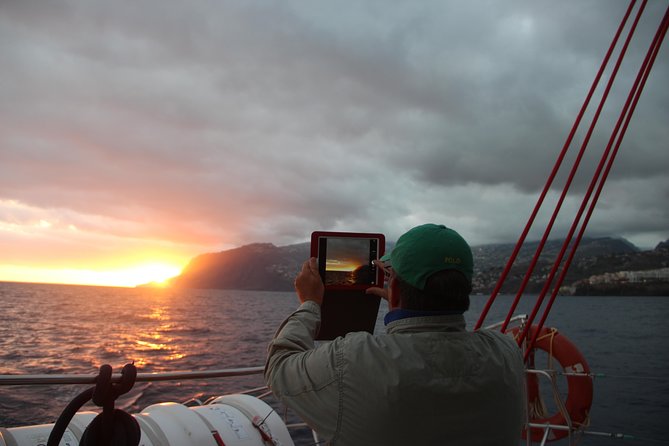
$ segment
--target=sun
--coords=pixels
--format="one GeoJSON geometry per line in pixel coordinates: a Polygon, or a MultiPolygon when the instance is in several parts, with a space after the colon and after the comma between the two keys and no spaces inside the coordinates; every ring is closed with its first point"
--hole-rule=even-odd
{"type": "Polygon", "coordinates": [[[105,268],[93,271],[89,270],[76,270],[71,272],[69,283],[109,286],[130,287],[134,287],[139,285],[150,284],[154,286],[166,286],[166,280],[181,273],[181,268],[173,264],[158,262],[141,262],[131,266],[112,268],[105,268]]]}
{"type": "Polygon", "coordinates": [[[181,268],[177,266],[164,263],[153,262],[139,265],[117,271],[118,275],[118,279],[115,283],[119,286],[135,286],[150,283],[156,285],[166,285],[166,281],[171,278],[180,274],[181,268]]]}
{"type": "Polygon", "coordinates": [[[50,283],[84,285],[130,287],[147,284],[158,286],[167,286],[166,280],[180,274],[182,267],[172,263],[156,261],[131,262],[126,265],[108,265],[91,268],[44,268],[4,266],[0,264],[0,280],[23,282],[50,283]]]}
{"type": "Polygon", "coordinates": [[[94,271],[88,270],[76,270],[71,272],[68,283],[94,285],[126,287],[134,287],[140,285],[167,286],[166,280],[172,277],[179,275],[181,271],[180,267],[172,264],[157,262],[150,262],[148,263],[140,263],[125,267],[109,268],[94,271]]]}

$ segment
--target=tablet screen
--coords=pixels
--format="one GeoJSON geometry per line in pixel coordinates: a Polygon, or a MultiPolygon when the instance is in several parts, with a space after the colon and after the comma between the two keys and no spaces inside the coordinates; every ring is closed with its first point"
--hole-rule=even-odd
{"type": "Polygon", "coordinates": [[[319,237],[319,271],[326,286],[348,287],[377,285],[378,279],[377,267],[371,262],[378,258],[379,238],[337,237],[319,237]]]}

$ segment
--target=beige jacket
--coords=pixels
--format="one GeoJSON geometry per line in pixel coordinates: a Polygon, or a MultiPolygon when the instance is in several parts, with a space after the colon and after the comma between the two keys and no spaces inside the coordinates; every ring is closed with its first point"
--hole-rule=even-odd
{"type": "Polygon", "coordinates": [[[402,445],[484,445],[493,446],[518,445],[525,416],[524,366],[520,350],[512,339],[496,331],[482,330],[467,333],[463,315],[416,317],[397,320],[387,326],[387,334],[375,336],[365,332],[350,333],[343,337],[315,346],[313,339],[320,323],[320,307],[315,302],[306,302],[283,322],[269,346],[265,374],[267,384],[279,399],[298,414],[324,439],[337,446],[402,445]]]}

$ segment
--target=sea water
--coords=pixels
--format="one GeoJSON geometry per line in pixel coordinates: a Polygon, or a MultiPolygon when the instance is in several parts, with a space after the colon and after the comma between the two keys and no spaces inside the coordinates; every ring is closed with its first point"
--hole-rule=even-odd
{"type": "MultiPolygon", "coordinates": [[[[258,366],[264,365],[267,344],[281,321],[298,306],[294,293],[217,290],[179,290],[152,288],[121,288],[32,284],[0,283],[0,374],[96,374],[101,364],[110,364],[118,373],[124,364],[134,361],[140,373],[174,371],[206,370],[258,366]]],[[[555,327],[577,345],[594,372],[602,376],[595,378],[590,430],[607,433],[623,433],[636,439],[618,440],[588,435],[579,445],[625,445],[669,444],[669,360],[668,337],[669,297],[561,297],[556,300],[546,324],[555,327]]],[[[0,386],[0,428],[53,422],[71,399],[89,386],[0,386]]],[[[261,375],[234,378],[151,383],[139,383],[116,404],[131,413],[140,411],[151,404],[168,401],[176,402],[251,389],[264,385],[261,375]]],[[[491,323],[505,318],[513,296],[500,296],[485,323],[491,323]]],[[[472,295],[471,309],[466,315],[471,328],[488,298],[472,295]]],[[[517,313],[529,313],[534,303],[532,297],[521,300],[517,313]]],[[[297,431],[298,444],[310,444],[310,435],[297,431]]],[[[386,310],[382,304],[376,330],[383,331],[382,315],[386,310]]]]}

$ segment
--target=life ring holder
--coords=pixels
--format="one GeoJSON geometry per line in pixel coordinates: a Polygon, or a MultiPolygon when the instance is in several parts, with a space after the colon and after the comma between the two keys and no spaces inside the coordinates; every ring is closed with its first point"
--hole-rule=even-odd
{"type": "MultiPolygon", "coordinates": [[[[570,426],[574,428],[584,427],[589,424],[589,415],[593,397],[593,384],[589,367],[585,358],[573,343],[556,329],[551,327],[543,327],[537,337],[530,356],[530,367],[533,367],[534,351],[538,349],[546,352],[549,356],[549,367],[552,368],[553,358],[560,364],[566,376],[567,386],[567,397],[564,403],[564,408],[570,419],[570,424],[561,411],[548,416],[530,413],[530,424],[570,426]]],[[[528,407],[535,401],[540,401],[538,375],[529,372],[527,377],[528,407]]],[[[531,441],[539,442],[545,437],[545,428],[529,427],[523,431],[523,438],[527,439],[527,429],[530,431],[531,441]]],[[[550,429],[547,441],[553,441],[566,437],[571,433],[567,430],[557,429],[550,429]]],[[[515,327],[509,330],[517,340],[521,332],[520,327],[515,327]]],[[[537,327],[533,325],[529,329],[526,339],[532,339],[537,327]]]]}

